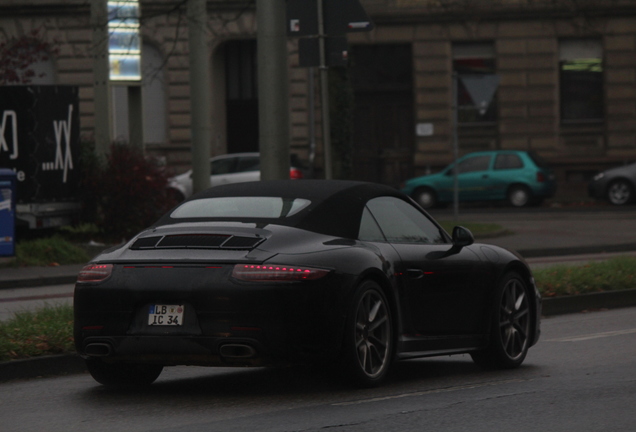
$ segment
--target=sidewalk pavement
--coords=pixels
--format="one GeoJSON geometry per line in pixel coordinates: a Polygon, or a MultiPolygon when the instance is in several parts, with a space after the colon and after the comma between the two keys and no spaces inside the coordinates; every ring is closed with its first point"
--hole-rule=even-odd
{"type": "MultiPolygon", "coordinates": [[[[499,224],[505,229],[497,235],[486,238],[477,238],[477,242],[493,244],[518,251],[532,267],[565,261],[580,263],[604,258],[618,253],[636,255],[636,213],[632,211],[581,211],[565,210],[552,212],[534,212],[472,213],[462,214],[459,220],[464,221],[499,224]]],[[[84,264],[46,267],[0,268],[0,289],[32,287],[61,284],[72,284],[84,264]]],[[[77,356],[67,355],[0,363],[0,381],[83,372],[83,361],[77,356]]],[[[560,298],[543,299],[543,315],[551,315],[636,305],[636,289],[623,292],[601,293],[560,298]]],[[[439,220],[452,220],[453,216],[445,212],[434,216],[439,220]]]]}

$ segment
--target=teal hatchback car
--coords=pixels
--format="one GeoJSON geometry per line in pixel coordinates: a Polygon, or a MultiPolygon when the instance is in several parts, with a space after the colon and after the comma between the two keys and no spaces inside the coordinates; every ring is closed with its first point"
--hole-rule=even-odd
{"type": "MultiPolygon", "coordinates": [[[[545,198],[552,197],[556,190],[555,176],[551,169],[534,152],[505,150],[506,151],[489,151],[470,153],[457,160],[458,169],[459,201],[508,201],[514,208],[540,204],[545,198]]],[[[454,192],[454,163],[438,173],[407,180],[401,190],[413,198],[422,208],[431,208],[439,204],[453,202],[454,192]]]]}

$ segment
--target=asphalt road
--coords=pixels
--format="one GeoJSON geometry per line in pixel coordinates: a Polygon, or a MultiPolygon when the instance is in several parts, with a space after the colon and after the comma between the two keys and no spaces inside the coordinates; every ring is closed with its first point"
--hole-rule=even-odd
{"type": "Polygon", "coordinates": [[[531,351],[523,367],[509,371],[484,371],[474,366],[467,355],[398,362],[387,384],[377,389],[353,389],[320,372],[308,368],[286,369],[211,369],[191,367],[168,368],[153,386],[143,390],[110,389],[97,385],[87,374],[0,384],[0,428],[3,432],[140,431],[198,432],[207,431],[331,431],[472,431],[577,431],[633,431],[636,421],[636,366],[636,307],[594,313],[566,315],[543,320],[543,338],[531,351]]]}

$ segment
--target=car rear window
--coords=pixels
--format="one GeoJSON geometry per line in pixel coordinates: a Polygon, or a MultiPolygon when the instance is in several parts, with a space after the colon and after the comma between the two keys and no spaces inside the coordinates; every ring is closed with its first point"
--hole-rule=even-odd
{"type": "Polygon", "coordinates": [[[516,169],[523,168],[524,164],[519,156],[515,154],[499,154],[496,158],[494,169],[496,170],[509,169],[516,169]]]}
{"type": "Polygon", "coordinates": [[[179,219],[234,218],[240,219],[247,218],[281,219],[292,216],[307,207],[312,202],[305,199],[273,197],[214,197],[212,198],[203,198],[185,202],[171,213],[171,218],[179,219]]]}

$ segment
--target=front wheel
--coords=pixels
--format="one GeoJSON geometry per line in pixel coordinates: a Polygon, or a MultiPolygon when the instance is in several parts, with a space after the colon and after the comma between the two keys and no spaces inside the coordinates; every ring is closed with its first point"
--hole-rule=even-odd
{"type": "Polygon", "coordinates": [[[91,358],[86,360],[87,368],[94,380],[103,385],[110,386],[143,386],[152,384],[159,376],[163,370],[163,366],[159,365],[145,364],[111,363],[107,363],[99,359],[91,358]]]}
{"type": "Polygon", "coordinates": [[[512,272],[505,275],[499,285],[491,318],[491,329],[489,346],[484,350],[471,353],[473,361],[478,365],[490,368],[514,368],[520,366],[528,353],[531,321],[531,312],[528,289],[526,283],[517,273],[512,272]]]}
{"type": "Polygon", "coordinates": [[[342,356],[343,368],[347,375],[355,384],[366,387],[378,385],[386,376],[392,360],[394,333],[389,304],[379,284],[369,280],[362,283],[357,289],[346,324],[346,331],[342,356]]]}

